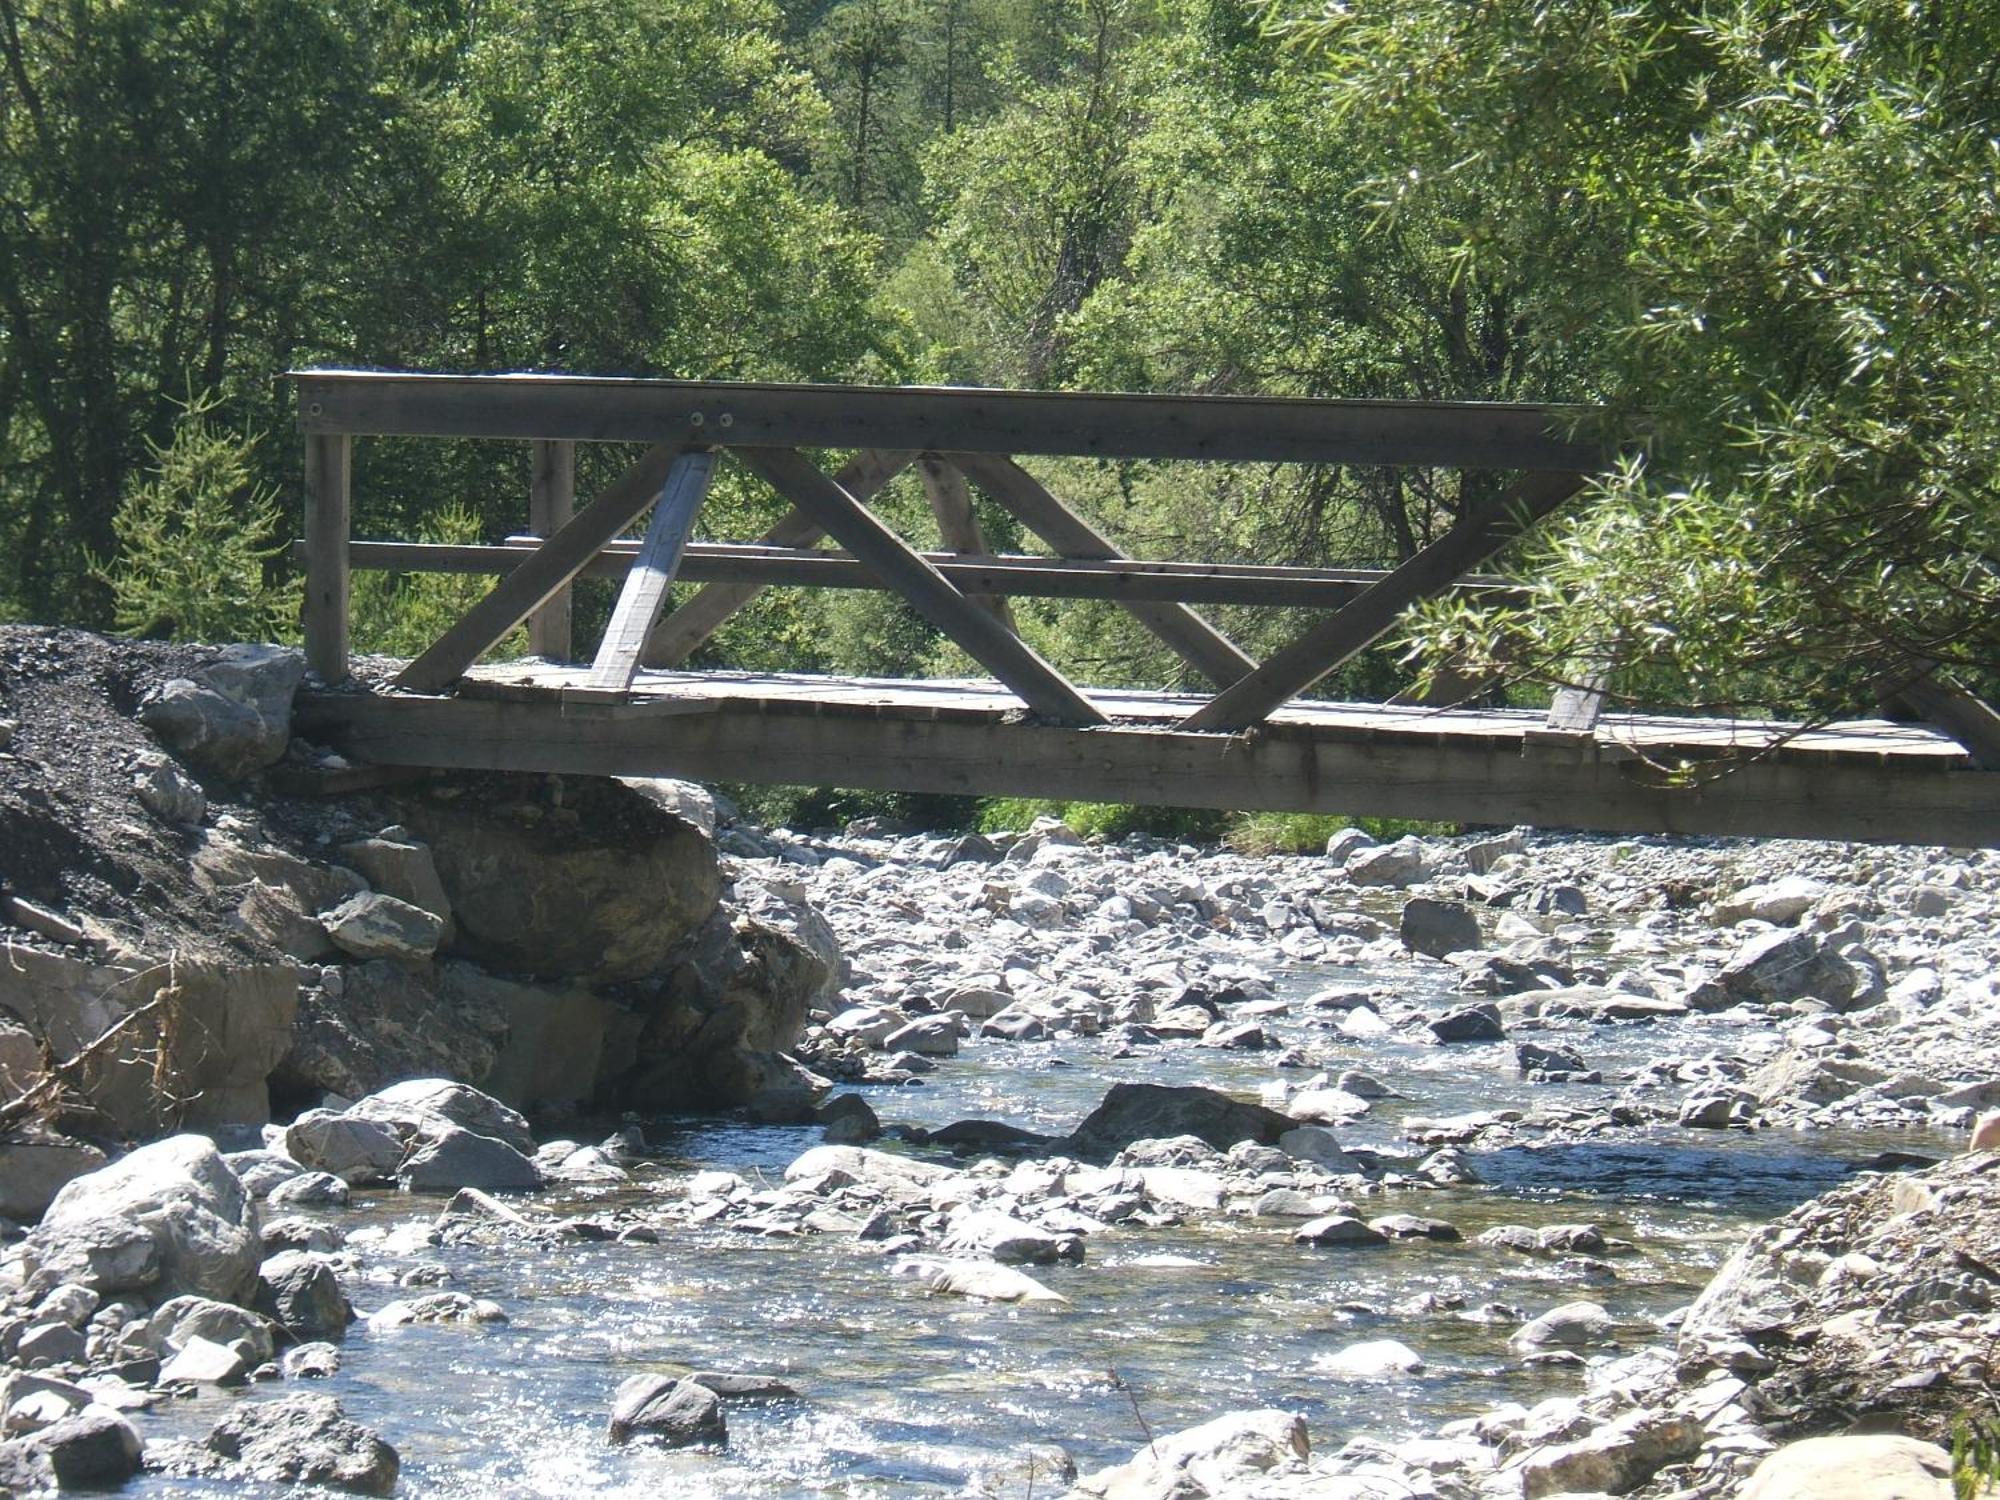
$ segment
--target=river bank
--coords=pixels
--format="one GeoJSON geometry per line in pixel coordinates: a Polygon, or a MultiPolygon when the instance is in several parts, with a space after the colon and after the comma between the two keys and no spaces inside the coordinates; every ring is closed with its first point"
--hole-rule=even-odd
{"type": "Polygon", "coordinates": [[[1984,1156],[1958,1158],[1978,1113],[2000,1103],[2000,866],[1991,853],[1493,833],[1376,844],[1351,831],[1322,855],[1261,858],[1139,839],[1094,847],[1056,825],[990,839],[859,825],[831,835],[738,826],[698,788],[455,778],[329,797],[287,790],[344,768],[278,736],[273,759],[245,772],[148,732],[144,707],[214,662],[47,632],[13,632],[0,685],[12,954],[1,996],[36,1049],[13,1052],[16,1091],[143,1006],[130,978],[170,951],[210,1039],[128,1025],[154,1082],[115,1088],[131,1067],[74,1069],[7,1158],[76,1168],[48,1220],[22,1211],[4,1262],[8,1450],[28,1485],[78,1421],[78,1452],[130,1454],[132,1493],[255,1493],[319,1450],[353,1488],[384,1483],[376,1441],[398,1452],[401,1493],[1058,1494],[1141,1496],[1730,1495],[1787,1439],[1870,1425],[1932,1437],[1988,1392],[2000,1226],[1984,1156]],[[171,1267],[185,1236],[78,1241],[64,1224],[177,1223],[191,1203],[230,1248],[225,1273],[195,1283],[171,1267]],[[346,1415],[297,1404],[246,1443],[245,1411],[325,1391],[346,1415]],[[50,1028],[88,974],[91,1027],[50,1028]],[[122,1150],[189,1124],[222,1149],[191,1143],[122,1150]],[[601,900],[627,897],[588,927],[564,888],[601,900]],[[392,1085],[435,1073],[478,1091],[392,1085]],[[178,1294],[248,1313],[170,1307],[178,1294]]]}

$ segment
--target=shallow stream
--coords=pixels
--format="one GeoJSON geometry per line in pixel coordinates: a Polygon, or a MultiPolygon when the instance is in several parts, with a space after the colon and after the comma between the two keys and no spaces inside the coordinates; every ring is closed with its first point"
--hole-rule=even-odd
{"type": "MultiPolygon", "coordinates": [[[[1625,1349],[1662,1341],[1659,1319],[1689,1300],[1746,1229],[1829,1187],[1882,1150],[1946,1152],[1946,1143],[1915,1136],[1693,1132],[1675,1129],[1473,1154],[1483,1187],[1387,1192],[1365,1199],[1364,1215],[1404,1210],[1450,1220],[1467,1243],[1412,1241],[1356,1251],[1294,1245],[1287,1221],[1216,1219],[1090,1236],[1084,1264],[1035,1272],[1071,1306],[993,1306],[927,1294],[868,1248],[844,1237],[768,1240],[725,1229],[663,1228],[660,1245],[578,1242],[553,1251],[424,1248],[401,1256],[369,1243],[368,1229],[429,1222],[441,1203],[383,1193],[334,1216],[364,1256],[349,1292],[363,1313],[404,1294],[394,1279],[421,1260],[447,1264],[452,1288],[501,1303],[508,1324],[351,1330],[338,1376],[315,1384],[400,1450],[405,1496],[913,1496],[975,1491],[1024,1498],[1060,1494],[1046,1445],[1060,1444],[1084,1472],[1127,1458],[1148,1439],[1241,1407],[1275,1405],[1304,1412],[1318,1451],[1359,1435],[1394,1441],[1498,1403],[1578,1390],[1577,1368],[1524,1366],[1506,1345],[1520,1318],[1586,1296],[1618,1319],[1625,1349]],[[633,1372],[692,1368],[777,1373],[802,1393],[799,1401],[730,1405],[726,1454],[606,1447],[603,1426],[614,1387],[633,1372]],[[1469,1241],[1491,1224],[1585,1221],[1625,1243],[1613,1281],[1469,1241]],[[1386,1382],[1348,1382],[1314,1370],[1315,1356],[1380,1337],[1403,1340],[1427,1360],[1425,1372],[1386,1382]]],[[[864,1090],[883,1120],[935,1127],[973,1116],[1061,1134],[1117,1081],[1199,1082],[1251,1095],[1273,1077],[1269,1055],[1166,1045],[1119,1057],[1107,1040],[972,1043],[919,1087],[864,1090]]],[[[1333,1069],[1362,1067],[1409,1097],[1382,1101],[1342,1142],[1408,1155],[1396,1129],[1403,1115],[1609,1101],[1615,1087],[1528,1085],[1515,1071],[1511,1044],[1448,1047],[1346,1042],[1295,1009],[1263,1023],[1284,1041],[1302,1040],[1333,1069]]],[[[647,1127],[660,1158],[629,1190],[538,1196],[537,1210],[654,1202],[699,1167],[779,1177],[819,1130],[686,1121],[647,1127]]],[[[1659,1026],[1555,1027],[1536,1038],[1570,1042],[1608,1077],[1666,1054],[1727,1050],[1741,1035],[1730,1022],[1698,1019],[1659,1026]]],[[[146,1436],[200,1436],[242,1395],[210,1392],[139,1417],[146,1436]]],[[[1409,975],[1299,969],[1280,979],[1279,997],[1296,1001],[1323,985],[1409,984],[1409,975]]],[[[244,1495],[244,1487],[146,1476],[133,1494],[244,1495]]]]}

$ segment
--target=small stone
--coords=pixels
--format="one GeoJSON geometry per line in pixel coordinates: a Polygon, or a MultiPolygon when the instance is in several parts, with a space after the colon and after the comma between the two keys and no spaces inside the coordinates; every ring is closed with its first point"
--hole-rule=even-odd
{"type": "Polygon", "coordinates": [[[142,805],[166,822],[187,825],[201,823],[207,812],[206,796],[201,787],[169,758],[157,752],[150,752],[140,756],[135,762],[133,789],[142,805]]]}
{"type": "Polygon", "coordinates": [[[284,1376],[291,1379],[314,1379],[329,1378],[338,1372],[341,1364],[340,1352],[335,1345],[325,1342],[313,1342],[298,1345],[284,1353],[281,1363],[281,1369],[284,1376]]]}
{"type": "Polygon", "coordinates": [[[1598,1304],[1579,1301],[1560,1305],[1532,1320],[1517,1331],[1511,1341],[1517,1350],[1539,1349],[1550,1346],[1580,1347],[1608,1342],[1612,1336],[1615,1326],[1605,1308],[1598,1304]]]}
{"type": "Polygon", "coordinates": [[[1405,903],[1400,917],[1399,932],[1404,945],[1413,952],[1440,959],[1451,953],[1477,949],[1482,940],[1478,919],[1463,903],[1426,897],[1414,897],[1405,903]]]}
{"type": "Polygon", "coordinates": [[[226,1386],[242,1384],[254,1363],[236,1349],[199,1336],[190,1336],[161,1368],[158,1384],[186,1383],[226,1386]]]}
{"type": "Polygon", "coordinates": [[[1365,1246],[1386,1244],[1385,1237],[1354,1216],[1335,1214],[1312,1220],[1295,1231],[1292,1237],[1296,1242],[1321,1246],[1365,1246]]]}
{"type": "Polygon", "coordinates": [[[1494,1006],[1482,1004],[1460,1008],[1429,1020],[1428,1028],[1433,1037],[1442,1044],[1504,1041],[1505,1034],[1499,1012],[1494,1006]]]}
{"type": "Polygon", "coordinates": [[[441,917],[397,898],[377,892],[364,892],[319,915],[330,939],[345,952],[360,958],[427,959],[435,953],[444,932],[441,917]]]}
{"type": "Polygon", "coordinates": [[[79,1364],[86,1358],[86,1340],[82,1333],[67,1323],[51,1322],[32,1327],[21,1335],[15,1355],[23,1367],[31,1369],[60,1364],[79,1364]]]}

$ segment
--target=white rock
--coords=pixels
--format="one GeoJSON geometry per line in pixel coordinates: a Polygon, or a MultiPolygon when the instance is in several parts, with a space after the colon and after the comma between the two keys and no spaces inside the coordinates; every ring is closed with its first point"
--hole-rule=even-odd
{"type": "Polygon", "coordinates": [[[1406,1345],[1392,1338],[1356,1343],[1334,1353],[1316,1356],[1313,1368],[1322,1372],[1350,1379],[1389,1379],[1397,1375],[1422,1372],[1427,1366],[1422,1357],[1406,1345]]]}

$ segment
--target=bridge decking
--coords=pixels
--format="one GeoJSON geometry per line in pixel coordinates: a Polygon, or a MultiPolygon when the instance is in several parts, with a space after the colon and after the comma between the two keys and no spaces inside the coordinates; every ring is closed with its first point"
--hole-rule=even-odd
{"type": "Polygon", "coordinates": [[[1464,709],[1293,700],[1250,735],[1177,730],[1201,697],[1091,688],[1090,696],[1113,720],[1099,727],[1054,726],[1031,719],[1003,686],[989,680],[897,680],[796,674],[642,671],[628,696],[609,698],[588,688],[590,669],[529,661],[475,666],[450,697],[351,691],[309,694],[300,703],[301,728],[381,764],[636,775],[1300,811],[1641,831],[2000,845],[1991,774],[1977,771],[1956,742],[1921,725],[1860,721],[1814,726],[1605,713],[1587,733],[1551,732],[1541,711],[1464,709]]]}

